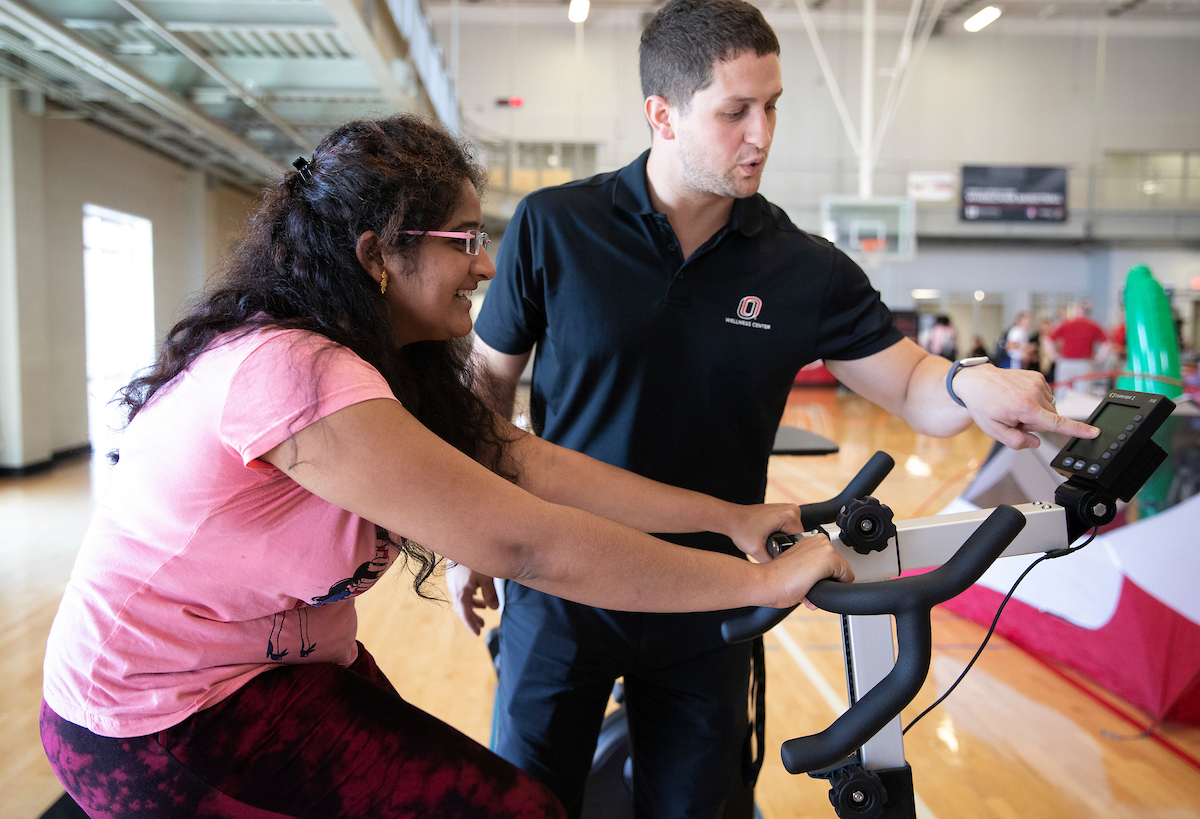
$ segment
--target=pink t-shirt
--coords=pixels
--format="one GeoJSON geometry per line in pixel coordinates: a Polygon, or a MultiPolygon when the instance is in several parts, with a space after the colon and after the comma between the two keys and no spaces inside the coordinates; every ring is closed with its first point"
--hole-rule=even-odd
{"type": "Polygon", "coordinates": [[[396,551],[377,538],[374,525],[307,492],[282,472],[257,458],[316,420],[360,401],[395,398],[379,372],[347,349],[308,332],[268,330],[210,348],[142,410],[125,432],[111,483],[85,537],[50,634],[44,669],[44,699],[64,718],[106,737],[140,736],[162,730],[223,699],[257,675],[281,663],[352,663],[356,657],[354,596],[371,586],[392,561],[396,551]]]}

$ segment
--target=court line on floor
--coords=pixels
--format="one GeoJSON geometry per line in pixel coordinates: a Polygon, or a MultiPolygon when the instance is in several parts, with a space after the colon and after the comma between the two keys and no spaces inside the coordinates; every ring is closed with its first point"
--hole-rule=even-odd
{"type": "MultiPolygon", "coordinates": [[[[845,698],[836,692],[808,657],[805,651],[785,629],[785,623],[780,623],[769,631],[776,638],[833,712],[840,717],[847,709],[845,698]]],[[[937,819],[936,815],[931,811],[914,789],[914,801],[918,819],[937,819]]]]}

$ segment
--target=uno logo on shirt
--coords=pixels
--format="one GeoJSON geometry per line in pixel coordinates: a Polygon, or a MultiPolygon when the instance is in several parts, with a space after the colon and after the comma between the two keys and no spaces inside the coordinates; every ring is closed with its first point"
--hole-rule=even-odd
{"type": "Polygon", "coordinates": [[[736,311],[736,317],[727,317],[723,320],[729,324],[758,329],[771,330],[771,325],[755,321],[762,309],[762,299],[756,296],[748,295],[741,298],[736,311]]]}
{"type": "Polygon", "coordinates": [[[737,317],[747,320],[751,320],[757,318],[761,310],[762,302],[760,298],[756,296],[746,296],[741,299],[737,311],[737,317]]]}

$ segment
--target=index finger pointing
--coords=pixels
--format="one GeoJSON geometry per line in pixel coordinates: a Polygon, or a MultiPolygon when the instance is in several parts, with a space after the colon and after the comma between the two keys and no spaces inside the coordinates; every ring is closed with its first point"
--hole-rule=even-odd
{"type": "Polygon", "coordinates": [[[1080,421],[1077,421],[1056,413],[1047,413],[1050,419],[1046,425],[1040,428],[1049,431],[1054,431],[1068,436],[1089,439],[1096,438],[1100,433],[1100,429],[1080,421]]]}

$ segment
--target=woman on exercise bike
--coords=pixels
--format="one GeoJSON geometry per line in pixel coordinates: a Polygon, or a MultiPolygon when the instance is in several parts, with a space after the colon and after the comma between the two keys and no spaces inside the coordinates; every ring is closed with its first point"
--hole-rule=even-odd
{"type": "Polygon", "coordinates": [[[42,738],[51,763],[69,793],[93,816],[265,816],[560,815],[561,807],[547,790],[460,733],[404,702],[356,638],[354,600],[398,560],[412,568],[420,595],[440,556],[586,604],[641,611],[685,611],[796,604],[821,578],[851,579],[848,567],[821,537],[770,563],[763,548],[769,533],[802,529],[794,505],[740,506],[647,480],[526,435],[486,409],[472,394],[463,338],[471,331],[470,293],[495,272],[486,252],[479,193],[484,173],[461,143],[421,118],[405,117],[347,123],[324,139],[312,158],[270,188],[221,281],[168,333],[155,366],[122,392],[129,419],[109,491],[92,520],[50,636],[45,666],[42,738]],[[643,532],[724,532],[760,563],[673,546],[643,532]]]}

